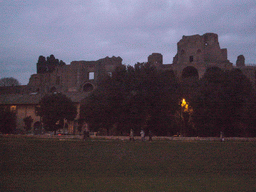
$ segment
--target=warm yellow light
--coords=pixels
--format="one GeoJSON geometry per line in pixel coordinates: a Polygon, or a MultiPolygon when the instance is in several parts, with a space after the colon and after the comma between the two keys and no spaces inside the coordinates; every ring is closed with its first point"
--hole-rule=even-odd
{"type": "Polygon", "coordinates": [[[186,100],[184,99],[182,99],[181,105],[183,108],[186,104],[187,106],[186,100]]]}
{"type": "Polygon", "coordinates": [[[184,112],[189,112],[189,108],[188,104],[184,98],[183,98],[181,103],[181,107],[185,108],[184,109],[183,108],[184,112]]]}

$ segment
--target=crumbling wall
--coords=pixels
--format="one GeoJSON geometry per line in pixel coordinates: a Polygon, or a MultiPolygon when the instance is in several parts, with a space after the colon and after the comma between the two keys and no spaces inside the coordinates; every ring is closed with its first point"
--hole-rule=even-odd
{"type": "Polygon", "coordinates": [[[148,56],[148,63],[150,63],[152,65],[157,66],[161,66],[163,63],[163,58],[162,54],[158,53],[152,53],[152,54],[148,56]]]}
{"type": "Polygon", "coordinates": [[[45,93],[53,91],[62,92],[71,92],[84,91],[83,86],[88,83],[91,83],[94,87],[97,83],[97,79],[104,74],[109,73],[109,74],[113,72],[117,66],[122,65],[122,58],[113,56],[112,58],[107,57],[96,61],[72,61],[70,65],[56,65],[54,69],[50,71],[46,71],[42,73],[39,73],[31,75],[28,85],[32,91],[36,91],[45,92],[45,93]],[[94,77],[90,79],[90,74],[94,77]]]}
{"type": "Polygon", "coordinates": [[[219,43],[218,39],[218,35],[214,33],[208,33],[201,35],[183,36],[181,40],[177,44],[177,53],[173,59],[173,67],[177,72],[178,76],[181,77],[182,72],[185,67],[191,66],[195,67],[198,71],[200,78],[203,75],[207,67],[216,66],[225,69],[231,69],[232,65],[227,58],[227,49],[221,49],[219,43]]]}

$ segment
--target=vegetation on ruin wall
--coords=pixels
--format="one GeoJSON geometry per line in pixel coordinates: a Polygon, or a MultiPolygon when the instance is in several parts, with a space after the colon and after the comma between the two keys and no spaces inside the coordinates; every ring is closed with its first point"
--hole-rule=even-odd
{"type": "Polygon", "coordinates": [[[87,98],[82,102],[81,113],[81,118],[89,124],[92,131],[98,131],[104,129],[109,133],[120,134],[128,134],[130,129],[134,129],[135,134],[139,134],[140,129],[145,129],[146,133],[150,130],[156,135],[171,135],[180,134],[184,136],[219,136],[221,131],[226,136],[256,136],[255,121],[256,110],[255,93],[249,80],[239,69],[234,69],[230,71],[224,71],[217,67],[209,68],[200,80],[194,76],[188,74],[179,82],[171,69],[167,71],[158,70],[147,63],[138,63],[134,66],[124,66],[118,67],[111,77],[107,76],[101,79],[97,89],[87,98]],[[180,105],[183,98],[189,110],[180,105]]]}

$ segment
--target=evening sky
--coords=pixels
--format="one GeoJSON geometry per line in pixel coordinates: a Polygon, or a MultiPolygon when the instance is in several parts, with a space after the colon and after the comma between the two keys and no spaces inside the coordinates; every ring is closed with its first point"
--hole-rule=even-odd
{"type": "Polygon", "coordinates": [[[133,65],[138,62],[146,61],[149,54],[162,53],[164,64],[171,64],[177,50],[177,42],[185,35],[203,34],[209,32],[218,33],[220,46],[228,49],[228,58],[234,65],[238,55],[244,54],[246,64],[256,63],[256,4],[255,0],[177,0],[71,0],[44,0],[40,1],[30,0],[0,0],[0,31],[1,35],[0,48],[0,77],[14,77],[24,84],[28,83],[30,75],[36,73],[36,64],[40,55],[47,56],[52,55],[68,64],[72,61],[79,60],[97,60],[104,57],[121,56],[125,65],[133,65]]]}

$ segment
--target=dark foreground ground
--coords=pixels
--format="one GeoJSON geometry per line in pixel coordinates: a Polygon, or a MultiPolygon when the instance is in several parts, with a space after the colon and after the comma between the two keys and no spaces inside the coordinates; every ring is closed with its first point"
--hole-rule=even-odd
{"type": "Polygon", "coordinates": [[[127,140],[114,140],[94,139],[83,141],[80,139],[43,138],[2,136],[0,139],[0,153],[1,157],[0,162],[0,191],[252,191],[256,191],[256,142],[252,141],[236,140],[221,142],[217,140],[183,140],[159,140],[151,142],[143,142],[139,141],[131,142],[127,140]]]}

